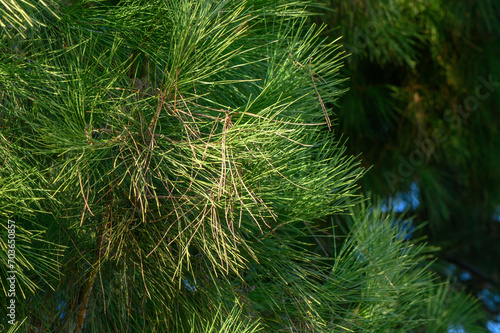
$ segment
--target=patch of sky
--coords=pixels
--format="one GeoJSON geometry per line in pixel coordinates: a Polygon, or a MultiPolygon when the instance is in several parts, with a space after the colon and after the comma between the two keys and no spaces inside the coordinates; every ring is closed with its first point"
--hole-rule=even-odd
{"type": "Polygon", "coordinates": [[[409,208],[414,209],[418,208],[420,201],[419,202],[420,194],[420,190],[418,184],[414,181],[410,186],[409,191],[405,192],[399,192],[393,197],[388,198],[385,203],[381,206],[382,212],[387,212],[390,210],[399,213],[403,212],[409,208]]]}
{"type": "Polygon", "coordinates": [[[449,276],[450,276],[455,273],[457,268],[456,265],[452,264],[450,264],[445,270],[445,274],[449,276]]]}
{"type": "Polygon", "coordinates": [[[487,289],[483,289],[483,290],[479,292],[477,296],[490,310],[495,312],[498,310],[500,303],[500,295],[498,294],[493,293],[489,290],[487,289]]]}
{"type": "MultiPolygon", "coordinates": [[[[410,186],[409,191],[405,192],[399,192],[395,194],[395,196],[387,198],[381,205],[381,211],[385,213],[392,212],[398,213],[402,213],[409,209],[415,209],[419,207],[420,201],[420,190],[418,184],[414,181],[410,186]]],[[[412,234],[415,229],[411,219],[407,219],[403,220],[396,220],[392,227],[397,226],[399,230],[398,234],[398,238],[404,238],[405,240],[409,240],[412,238],[412,234]]]]}
{"type": "Polygon", "coordinates": [[[359,248],[357,248],[356,247],[355,252],[357,255],[357,260],[361,261],[362,262],[366,261],[365,260],[365,259],[364,255],[361,252],[359,248]]]}
{"type": "Polygon", "coordinates": [[[493,217],[496,221],[500,222],[500,206],[498,206],[496,212],[493,217]]]}
{"type": "Polygon", "coordinates": [[[466,332],[462,326],[460,325],[453,325],[448,328],[448,333],[466,333],[466,332]]]}
{"type": "Polygon", "coordinates": [[[397,238],[400,239],[409,240],[412,238],[412,234],[415,229],[411,219],[407,219],[403,220],[398,219],[393,222],[393,227],[397,227],[398,231],[397,238]]]}
{"type": "MultiPolygon", "coordinates": [[[[500,333],[500,322],[490,321],[488,321],[487,324],[487,328],[490,333],[500,333]]],[[[453,325],[455,326],[450,326],[448,329],[448,333],[467,333],[461,325],[453,325]]]]}
{"type": "Polygon", "coordinates": [[[185,288],[192,292],[196,292],[197,290],[197,285],[194,285],[190,284],[190,283],[187,279],[183,279],[183,281],[185,288]]]}
{"type": "Polygon", "coordinates": [[[467,271],[463,271],[460,275],[459,277],[461,281],[466,282],[464,281],[468,281],[472,279],[472,275],[467,271]]]}
{"type": "Polygon", "coordinates": [[[500,316],[498,316],[497,319],[498,321],[488,321],[487,324],[487,329],[490,331],[488,332],[496,333],[500,333],[500,322],[497,322],[500,321],[500,316]]]}
{"type": "Polygon", "coordinates": [[[60,319],[63,320],[66,314],[66,311],[64,310],[66,306],[66,302],[64,301],[60,301],[57,306],[56,309],[56,311],[61,311],[60,315],[59,316],[60,319]]]}

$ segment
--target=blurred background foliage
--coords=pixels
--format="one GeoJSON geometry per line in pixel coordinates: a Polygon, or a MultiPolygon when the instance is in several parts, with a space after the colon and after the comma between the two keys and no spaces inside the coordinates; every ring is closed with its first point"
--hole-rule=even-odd
{"type": "Polygon", "coordinates": [[[363,189],[383,197],[389,210],[399,211],[409,209],[416,224],[426,222],[425,227],[415,231],[414,237],[426,236],[429,243],[440,248],[439,259],[434,268],[444,276],[450,276],[465,288],[483,300],[484,309],[493,318],[500,314],[500,138],[499,131],[500,119],[500,2],[493,0],[430,1],[377,0],[373,1],[325,1],[323,15],[316,20],[330,25],[324,36],[332,41],[342,35],[341,42],[349,55],[342,73],[351,78],[347,85],[349,89],[341,101],[336,128],[348,138],[348,151],[354,155],[361,154],[362,164],[371,170],[360,180],[363,189]]]}

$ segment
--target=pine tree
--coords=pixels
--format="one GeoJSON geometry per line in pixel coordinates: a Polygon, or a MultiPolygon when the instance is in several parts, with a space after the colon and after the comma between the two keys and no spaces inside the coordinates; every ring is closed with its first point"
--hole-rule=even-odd
{"type": "Polygon", "coordinates": [[[414,202],[415,223],[428,223],[415,235],[428,235],[430,244],[441,247],[439,266],[434,267],[443,275],[452,275],[475,294],[482,295],[487,310],[496,317],[500,304],[491,297],[485,297],[483,293],[500,294],[500,266],[497,261],[500,254],[499,211],[500,203],[499,148],[500,67],[498,62],[500,30],[500,4],[495,0],[461,1],[438,0],[421,2],[409,1],[378,0],[374,1],[328,1],[323,21],[331,25],[328,35],[333,40],[342,34],[345,50],[350,53],[344,74],[351,78],[347,86],[349,90],[342,102],[338,115],[340,132],[349,137],[348,154],[361,154],[363,165],[372,167],[360,183],[363,189],[386,198],[388,205],[397,208],[397,203],[414,202]]]}
{"type": "Polygon", "coordinates": [[[333,118],[328,109],[344,92],[339,71],[344,56],[338,43],[327,43],[319,37],[324,28],[309,24],[315,9],[306,1],[195,1],[127,0],[123,1],[5,2],[1,18],[0,105],[0,213],[6,236],[0,239],[2,313],[15,300],[15,326],[9,323],[12,317],[2,316],[0,323],[8,332],[332,332],[439,332],[458,324],[472,332],[480,330],[475,300],[438,281],[429,269],[434,250],[417,241],[409,242],[397,216],[383,213],[380,205],[359,195],[356,183],[364,172],[333,130],[333,118]],[[15,298],[9,296],[11,270],[15,270],[15,298]]]}

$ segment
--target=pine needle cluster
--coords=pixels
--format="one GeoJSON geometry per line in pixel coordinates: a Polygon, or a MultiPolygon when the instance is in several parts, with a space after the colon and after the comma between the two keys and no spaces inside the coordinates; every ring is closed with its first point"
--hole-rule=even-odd
{"type": "MultiPolygon", "coordinates": [[[[323,27],[310,26],[307,1],[201,1],[125,0],[116,4],[111,1],[45,1],[36,6],[29,1],[9,2],[1,19],[0,52],[0,198],[2,226],[10,219],[16,222],[17,323],[8,332],[329,332],[341,331],[376,332],[442,331],[453,324],[472,325],[476,319],[473,302],[462,294],[451,294],[447,285],[436,284],[428,269],[428,248],[406,242],[393,216],[382,216],[376,205],[370,208],[356,192],[356,182],[364,172],[333,131],[331,108],[343,91],[340,72],[343,56],[338,43],[326,43],[319,38],[323,27]],[[350,222],[325,219],[338,214],[350,214],[350,222]]],[[[0,239],[0,279],[6,291],[6,238],[0,239]]],[[[2,304],[7,304],[7,294],[1,293],[2,304]]],[[[0,322],[7,329],[5,316],[0,322]]]]}

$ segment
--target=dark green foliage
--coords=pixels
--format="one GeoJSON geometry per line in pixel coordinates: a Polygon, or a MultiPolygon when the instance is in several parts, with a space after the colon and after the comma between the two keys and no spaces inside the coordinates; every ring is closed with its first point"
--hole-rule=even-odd
{"type": "MultiPolygon", "coordinates": [[[[12,20],[13,28],[5,28],[0,35],[1,141],[0,197],[2,226],[10,219],[16,222],[17,316],[20,332],[298,332],[354,331],[359,332],[439,332],[452,325],[461,324],[474,332],[478,318],[474,301],[437,281],[429,269],[430,249],[405,241],[395,216],[385,216],[377,204],[371,206],[356,193],[356,183],[364,173],[334,133],[328,109],[343,92],[339,72],[343,55],[337,43],[326,43],[319,38],[323,28],[308,25],[307,1],[130,1],[51,2],[41,9],[45,24],[34,25],[12,20]]],[[[2,305],[9,301],[7,294],[6,238],[0,238],[2,305]]],[[[17,329],[1,316],[0,323],[12,332],[17,329]]]]}
{"type": "Polygon", "coordinates": [[[339,128],[349,139],[348,151],[352,154],[362,153],[363,165],[373,167],[361,181],[362,187],[393,202],[397,201],[398,193],[408,192],[413,184],[417,186],[419,206],[413,208],[416,223],[429,222],[418,234],[427,235],[432,245],[441,247],[440,264],[446,270],[452,264],[457,266],[456,273],[469,272],[472,278],[466,283],[468,289],[476,293],[486,288],[498,293],[500,289],[500,232],[499,221],[500,193],[500,137],[498,133],[500,122],[500,66],[497,58],[500,53],[500,2],[492,0],[468,1],[402,1],[379,0],[375,1],[327,1],[331,11],[326,12],[322,20],[339,29],[329,31],[332,40],[342,35],[345,48],[351,55],[344,74],[352,77],[339,114],[339,128]]]}

